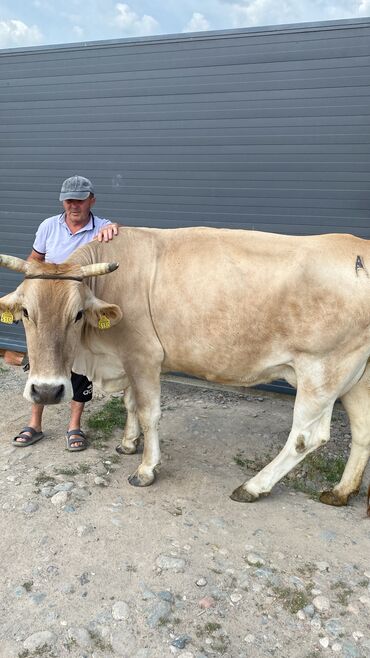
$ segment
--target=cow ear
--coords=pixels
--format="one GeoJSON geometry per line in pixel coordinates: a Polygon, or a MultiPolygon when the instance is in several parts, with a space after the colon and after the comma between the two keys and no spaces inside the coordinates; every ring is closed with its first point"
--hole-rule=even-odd
{"type": "Polygon", "coordinates": [[[123,315],[120,307],[114,304],[109,304],[95,297],[91,297],[88,301],[87,305],[85,307],[85,317],[87,322],[94,327],[102,329],[110,328],[119,322],[123,315]]]}
{"type": "Polygon", "coordinates": [[[18,321],[22,319],[22,301],[20,296],[18,290],[15,291],[5,296],[0,298],[0,321],[11,324],[13,322],[18,321]]]}

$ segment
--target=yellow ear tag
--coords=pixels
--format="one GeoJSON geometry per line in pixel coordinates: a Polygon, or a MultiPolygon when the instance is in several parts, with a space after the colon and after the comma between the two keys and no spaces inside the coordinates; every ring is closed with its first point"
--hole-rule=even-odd
{"type": "Polygon", "coordinates": [[[98,328],[101,329],[109,329],[111,325],[110,319],[107,316],[103,315],[99,317],[98,324],[98,328]]]}
{"type": "Polygon", "coordinates": [[[14,317],[11,311],[7,310],[3,312],[0,317],[0,321],[3,323],[10,324],[12,324],[14,320],[14,317]]]}

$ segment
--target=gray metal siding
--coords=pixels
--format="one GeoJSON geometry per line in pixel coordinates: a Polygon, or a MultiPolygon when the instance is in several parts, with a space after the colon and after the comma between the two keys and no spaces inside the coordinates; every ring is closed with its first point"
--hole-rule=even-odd
{"type": "MultiPolygon", "coordinates": [[[[0,251],[24,257],[29,253],[36,228],[42,219],[59,211],[58,194],[61,180],[74,173],[82,173],[94,180],[98,198],[95,212],[125,224],[170,227],[192,225],[231,226],[297,234],[346,231],[369,238],[370,178],[370,19],[231,31],[0,51],[0,251]]],[[[16,348],[24,346],[21,330],[1,325],[0,345],[16,348]]],[[[0,269],[0,295],[10,291],[21,277],[0,269]]]]}

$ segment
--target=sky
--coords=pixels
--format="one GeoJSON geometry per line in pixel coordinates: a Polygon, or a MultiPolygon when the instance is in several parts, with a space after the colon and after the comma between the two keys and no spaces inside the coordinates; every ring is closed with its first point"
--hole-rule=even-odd
{"type": "Polygon", "coordinates": [[[329,20],[370,17],[370,0],[154,0],[130,0],[123,2],[108,0],[24,0],[0,0],[0,49],[8,48],[126,38],[132,37],[226,29],[329,20]]]}

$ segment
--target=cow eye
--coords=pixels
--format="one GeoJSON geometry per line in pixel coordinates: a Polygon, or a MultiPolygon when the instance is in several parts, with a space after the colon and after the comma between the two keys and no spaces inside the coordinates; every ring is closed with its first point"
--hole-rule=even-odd
{"type": "Polygon", "coordinates": [[[77,314],[75,320],[75,322],[77,322],[82,318],[83,312],[81,309],[77,314]]]}
{"type": "Polygon", "coordinates": [[[29,318],[29,315],[27,309],[23,307],[22,310],[23,314],[25,318],[29,318]]]}

